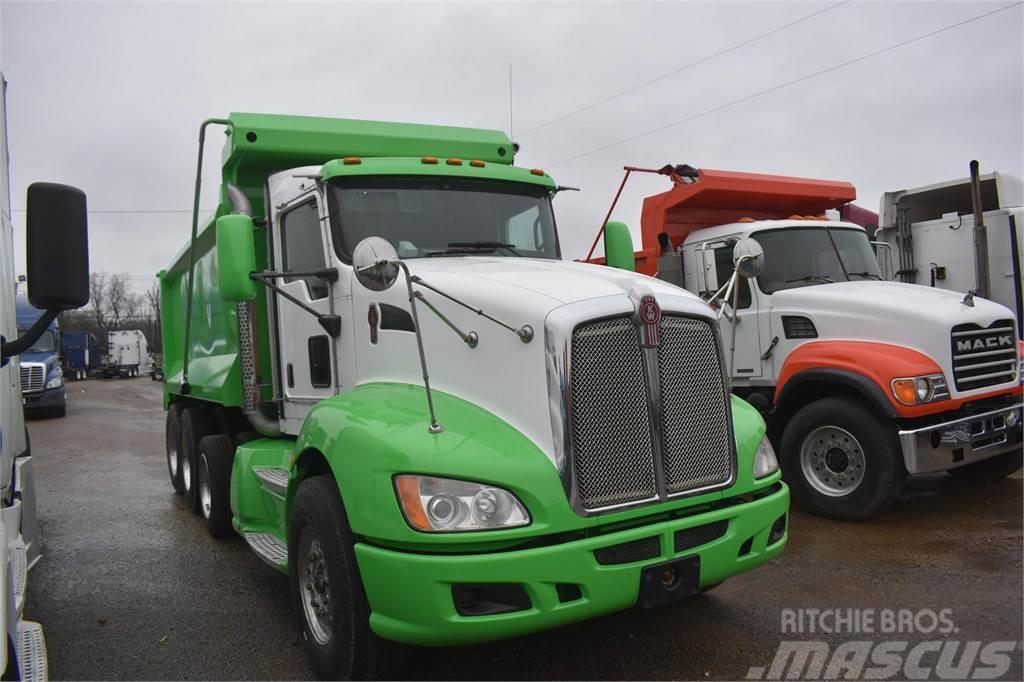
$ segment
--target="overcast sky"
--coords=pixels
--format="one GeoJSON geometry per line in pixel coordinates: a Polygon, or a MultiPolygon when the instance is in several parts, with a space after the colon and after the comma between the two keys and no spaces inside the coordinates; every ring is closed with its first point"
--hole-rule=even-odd
{"type": "MultiPolygon", "coordinates": [[[[1024,21],[1019,3],[1004,11],[786,86],[793,81],[1003,7],[1011,2],[852,2],[606,3],[122,3],[0,2],[0,65],[7,79],[12,188],[18,271],[24,272],[24,189],[33,180],[71,183],[86,190],[91,210],[90,221],[90,252],[93,270],[131,273],[143,289],[184,243],[189,233],[198,125],[203,118],[245,111],[375,119],[509,129],[509,64],[512,68],[512,125],[522,149],[517,164],[545,168],[562,184],[583,188],[555,198],[564,256],[583,256],[614,194],[625,164],[652,166],[684,162],[695,166],[848,180],[857,185],[860,204],[877,211],[881,192],[966,176],[969,160],[979,158],[983,169],[1024,175],[1024,21]],[[682,68],[656,82],[538,129],[542,124],[682,68]],[[786,28],[715,57],[718,53],[789,24],[786,28]]],[[[638,177],[627,189],[614,216],[638,229],[641,198],[667,188],[663,177],[638,177]]],[[[207,154],[203,207],[214,205],[219,138],[207,154]]]]}

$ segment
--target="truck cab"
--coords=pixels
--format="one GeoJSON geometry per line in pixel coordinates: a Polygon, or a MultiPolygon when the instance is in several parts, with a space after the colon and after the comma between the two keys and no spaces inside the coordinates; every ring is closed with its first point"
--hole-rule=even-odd
{"type": "Polygon", "coordinates": [[[786,544],[788,498],[757,411],[728,393],[718,323],[700,298],[652,278],[561,260],[552,202],[557,186],[544,170],[514,167],[512,142],[501,132],[452,127],[232,113],[222,172],[221,207],[160,276],[169,477],[216,538],[237,532],[274,569],[288,573],[309,661],[321,677],[379,676],[394,642],[440,647],[486,641],[534,632],[638,605],[655,606],[693,595],[776,557],[786,544]]]}
{"type": "Polygon", "coordinates": [[[736,278],[736,300],[717,300],[734,353],[730,371],[733,390],[763,412],[796,501],[811,512],[844,519],[866,518],[883,510],[898,494],[907,475],[949,471],[952,476],[990,479],[1007,475],[1021,467],[1021,346],[1012,312],[1004,306],[967,294],[884,280],[865,228],[851,222],[827,220],[825,212],[853,202],[857,194],[850,183],[701,169],[684,178],[673,174],[673,189],[645,199],[641,227],[644,247],[628,263],[710,300],[733,276],[733,249],[740,240],[754,239],[763,251],[763,270],[753,279],[736,278]]]}
{"type": "MultiPolygon", "coordinates": [[[[19,356],[22,396],[25,412],[29,414],[49,414],[59,417],[66,416],[66,397],[62,365],[61,334],[58,320],[54,319],[40,335],[33,345],[19,356]]],[[[16,305],[18,330],[22,333],[27,332],[45,312],[32,306],[26,297],[18,296],[16,305]]]]}

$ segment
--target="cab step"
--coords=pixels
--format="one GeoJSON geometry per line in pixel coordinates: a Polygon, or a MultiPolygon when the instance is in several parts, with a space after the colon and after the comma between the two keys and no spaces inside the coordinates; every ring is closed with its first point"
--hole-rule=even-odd
{"type": "Polygon", "coordinates": [[[253,467],[253,473],[260,482],[263,488],[273,495],[282,499],[286,497],[289,475],[286,469],[270,467],[253,467]]]}
{"type": "Polygon", "coordinates": [[[23,545],[9,547],[9,569],[13,585],[15,601],[15,611],[20,614],[24,605],[26,590],[28,569],[27,550],[23,545]]]}
{"type": "Polygon", "coordinates": [[[17,627],[16,653],[20,678],[24,682],[43,682],[48,679],[48,673],[46,649],[42,626],[38,622],[28,621],[19,621],[17,627]]]}
{"type": "Polygon", "coordinates": [[[280,570],[284,570],[288,556],[286,544],[270,533],[243,533],[244,538],[254,552],[264,561],[271,566],[280,570]]]}

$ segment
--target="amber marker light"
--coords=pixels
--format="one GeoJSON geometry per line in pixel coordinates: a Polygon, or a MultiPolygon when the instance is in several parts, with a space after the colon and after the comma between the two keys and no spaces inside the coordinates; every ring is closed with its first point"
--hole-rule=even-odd
{"type": "Polygon", "coordinates": [[[460,166],[464,163],[461,159],[455,158],[449,158],[445,161],[447,165],[456,166],[460,166]]]}
{"type": "Polygon", "coordinates": [[[361,164],[362,161],[360,157],[350,156],[352,157],[345,157],[342,161],[344,165],[356,165],[361,164]]]}
{"type": "Polygon", "coordinates": [[[419,483],[416,477],[410,476],[397,476],[394,480],[403,511],[409,523],[418,530],[427,531],[433,530],[428,520],[421,501],[419,489],[419,483]]]}
{"type": "Polygon", "coordinates": [[[542,169],[536,168],[530,170],[530,173],[534,175],[540,176],[544,176],[546,174],[545,173],[542,169]]]}
{"type": "Polygon", "coordinates": [[[919,401],[914,379],[897,379],[892,382],[892,390],[894,395],[900,403],[909,406],[916,405],[919,401]]]}
{"type": "Polygon", "coordinates": [[[470,166],[474,167],[481,168],[485,167],[485,162],[481,160],[471,160],[470,162],[470,166]]]}
{"type": "Polygon", "coordinates": [[[438,164],[438,158],[431,156],[426,156],[421,158],[421,163],[426,164],[438,164]]]}

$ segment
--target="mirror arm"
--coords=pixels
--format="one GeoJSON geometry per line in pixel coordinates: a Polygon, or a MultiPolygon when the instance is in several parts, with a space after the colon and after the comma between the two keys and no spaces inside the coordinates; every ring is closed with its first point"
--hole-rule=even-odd
{"type": "Polygon", "coordinates": [[[327,269],[302,271],[266,271],[259,273],[254,273],[253,278],[259,277],[269,279],[288,277],[316,277],[329,283],[334,283],[338,281],[339,275],[337,268],[325,268],[327,269]]]}
{"type": "Polygon", "coordinates": [[[512,332],[524,343],[529,343],[534,338],[534,329],[529,325],[524,325],[517,329],[485,313],[482,309],[476,308],[464,302],[459,300],[422,280],[419,276],[412,275],[410,279],[411,282],[429,289],[449,300],[479,315],[512,332]]]}
{"type": "Polygon", "coordinates": [[[285,298],[316,318],[319,323],[334,339],[340,335],[341,327],[341,321],[339,315],[329,315],[321,314],[313,308],[281,288],[273,284],[268,280],[285,275],[291,276],[298,273],[250,273],[250,278],[285,298]]]}
{"type": "Polygon", "coordinates": [[[1,352],[3,365],[5,365],[11,357],[15,356],[25,351],[29,348],[39,339],[42,334],[57,317],[60,311],[55,309],[51,309],[45,311],[25,334],[10,342],[3,343],[1,352]]]}
{"type": "Polygon", "coordinates": [[[479,336],[474,330],[466,333],[460,329],[450,320],[445,316],[433,305],[426,299],[422,292],[414,291],[414,296],[429,309],[459,336],[462,341],[470,348],[476,348],[479,342],[479,336]]]}

